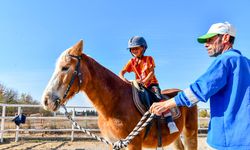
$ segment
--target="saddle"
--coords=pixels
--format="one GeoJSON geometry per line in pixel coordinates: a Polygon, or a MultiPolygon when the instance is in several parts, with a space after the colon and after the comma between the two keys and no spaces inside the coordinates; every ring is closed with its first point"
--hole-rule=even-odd
{"type": "MultiPolygon", "coordinates": [[[[141,114],[144,115],[146,111],[148,111],[151,105],[155,102],[158,102],[162,99],[157,98],[157,96],[150,90],[146,88],[142,85],[138,83],[135,81],[132,82],[132,86],[133,100],[135,105],[141,114]]],[[[170,110],[172,114],[172,117],[174,120],[180,117],[181,114],[179,109],[180,108],[176,107],[171,109],[170,110]]],[[[163,94],[164,99],[169,99],[169,96],[163,94]]]]}
{"type": "MultiPolygon", "coordinates": [[[[160,99],[158,99],[156,95],[150,90],[146,88],[142,85],[138,83],[135,81],[132,82],[132,86],[133,100],[135,105],[141,114],[144,115],[146,111],[148,111],[153,102],[158,102],[162,100],[160,99]]],[[[158,148],[162,147],[162,133],[161,120],[166,119],[163,117],[155,116],[155,118],[157,121],[157,129],[158,141],[158,148]]],[[[173,120],[174,120],[180,117],[181,114],[179,108],[177,107],[170,109],[172,116],[173,120]]],[[[149,123],[146,127],[145,136],[144,134],[144,139],[146,138],[149,132],[152,125],[152,123],[149,123]]],[[[169,93],[169,95],[162,95],[166,100],[174,96],[173,94],[169,93]]],[[[172,91],[175,92],[177,91],[172,91]]]]}

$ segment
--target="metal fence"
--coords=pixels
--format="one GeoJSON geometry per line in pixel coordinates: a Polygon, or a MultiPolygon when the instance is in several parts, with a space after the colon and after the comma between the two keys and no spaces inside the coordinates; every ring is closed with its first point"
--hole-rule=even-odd
{"type": "MultiPolygon", "coordinates": [[[[21,114],[23,109],[29,107],[36,108],[40,108],[43,106],[39,105],[35,105],[15,104],[0,104],[0,108],[2,108],[2,114],[0,118],[1,120],[0,143],[1,141],[1,144],[4,140],[4,134],[8,132],[15,132],[15,141],[17,142],[19,139],[19,132],[25,131],[26,132],[71,132],[71,133],[70,137],[73,142],[74,138],[74,135],[75,131],[82,131],[78,129],[77,129],[73,126],[73,124],[71,128],[63,129],[57,129],[39,128],[41,129],[34,128],[24,129],[17,126],[15,128],[9,129],[5,129],[5,121],[7,120],[11,120],[16,116],[6,116],[6,108],[9,107],[13,107],[17,108],[17,115],[21,114]]],[[[71,106],[67,106],[67,108],[71,109],[72,113],[72,118],[80,121],[83,120],[97,120],[97,117],[89,116],[76,116],[77,112],[76,109],[81,109],[82,112],[90,111],[94,111],[96,110],[92,107],[71,106]]],[[[66,120],[68,119],[64,116],[58,116],[56,112],[51,116],[45,116],[47,117],[39,116],[28,116],[27,115],[26,120],[66,120]]],[[[199,131],[206,131],[208,127],[202,127],[200,122],[208,122],[210,118],[200,118],[199,116],[199,121],[198,123],[199,127],[199,131]]],[[[92,132],[99,132],[98,128],[94,129],[86,129],[92,132]]]]}

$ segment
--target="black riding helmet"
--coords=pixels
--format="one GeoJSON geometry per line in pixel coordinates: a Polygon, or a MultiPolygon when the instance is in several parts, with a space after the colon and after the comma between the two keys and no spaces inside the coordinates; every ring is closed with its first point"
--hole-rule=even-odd
{"type": "Polygon", "coordinates": [[[133,37],[129,39],[128,44],[128,48],[130,51],[131,53],[131,50],[129,49],[136,47],[142,46],[144,49],[143,54],[142,54],[143,56],[147,48],[147,44],[145,39],[143,37],[137,36],[133,36],[133,37]]]}

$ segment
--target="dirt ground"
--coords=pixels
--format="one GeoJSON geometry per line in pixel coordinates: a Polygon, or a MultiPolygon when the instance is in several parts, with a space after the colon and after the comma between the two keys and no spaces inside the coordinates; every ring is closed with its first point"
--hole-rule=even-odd
{"type": "MultiPolygon", "coordinates": [[[[105,144],[94,140],[74,141],[75,142],[67,141],[54,141],[36,140],[22,140],[19,142],[5,142],[0,144],[0,149],[3,150],[7,150],[11,149],[16,150],[24,150],[28,149],[37,150],[109,150],[109,146],[105,144]]],[[[198,149],[201,150],[213,150],[207,145],[206,141],[206,137],[199,137],[198,149]]],[[[170,150],[174,148],[170,145],[170,146],[164,148],[164,150],[170,150]]],[[[145,149],[145,148],[142,150],[154,150],[152,149],[145,149]]]]}

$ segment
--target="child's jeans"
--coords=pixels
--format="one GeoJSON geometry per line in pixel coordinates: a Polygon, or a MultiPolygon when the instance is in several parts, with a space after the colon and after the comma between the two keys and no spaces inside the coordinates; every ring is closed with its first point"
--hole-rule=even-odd
{"type": "Polygon", "coordinates": [[[156,95],[158,99],[162,100],[163,98],[163,96],[161,94],[161,90],[159,86],[159,84],[150,84],[147,88],[153,92],[154,94],[155,92],[155,96],[156,95]]]}

